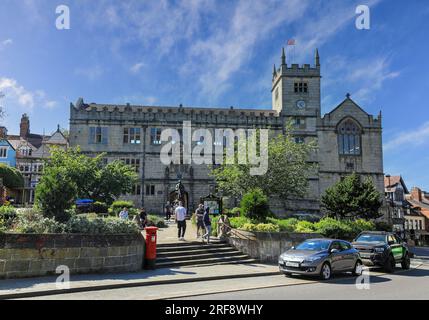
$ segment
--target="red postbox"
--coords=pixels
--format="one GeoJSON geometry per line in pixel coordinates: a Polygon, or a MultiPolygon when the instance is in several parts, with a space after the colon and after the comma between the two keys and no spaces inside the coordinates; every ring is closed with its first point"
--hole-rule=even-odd
{"type": "Polygon", "coordinates": [[[146,242],[145,263],[145,269],[155,269],[156,265],[156,250],[157,236],[157,232],[158,228],[156,227],[147,227],[145,228],[146,234],[146,242]]]}

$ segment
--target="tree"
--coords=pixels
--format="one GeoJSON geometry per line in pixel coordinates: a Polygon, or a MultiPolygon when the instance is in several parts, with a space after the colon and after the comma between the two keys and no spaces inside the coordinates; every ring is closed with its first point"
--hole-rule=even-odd
{"type": "Polygon", "coordinates": [[[307,191],[308,185],[308,179],[314,168],[308,161],[310,153],[316,148],[313,142],[307,144],[303,143],[296,143],[293,138],[291,132],[291,126],[287,126],[286,134],[271,138],[268,143],[268,171],[263,175],[250,175],[250,165],[234,164],[226,164],[222,165],[218,168],[212,170],[212,174],[217,182],[218,188],[226,194],[240,198],[251,189],[260,188],[266,196],[277,196],[284,201],[288,198],[299,197],[304,196],[307,191]]]}
{"type": "Polygon", "coordinates": [[[0,177],[3,181],[3,185],[8,188],[12,189],[16,189],[21,188],[24,186],[24,179],[21,173],[15,168],[8,166],[5,164],[0,164],[0,177]]]}
{"type": "Polygon", "coordinates": [[[266,217],[270,214],[268,202],[268,197],[264,194],[262,190],[258,188],[254,188],[256,189],[251,190],[242,197],[240,204],[240,209],[243,214],[247,217],[254,220],[264,221],[266,217]]]}
{"type": "Polygon", "coordinates": [[[322,206],[329,217],[344,218],[353,218],[374,219],[378,218],[382,215],[379,211],[382,204],[382,194],[378,192],[369,176],[368,178],[362,180],[358,174],[354,173],[347,176],[343,179],[327,189],[321,199],[322,206]]]}
{"type": "Polygon", "coordinates": [[[88,198],[96,201],[103,202],[109,205],[118,197],[123,194],[131,192],[134,185],[137,179],[137,175],[131,167],[124,164],[120,161],[115,161],[104,166],[102,161],[104,153],[92,158],[81,153],[79,148],[72,148],[65,151],[59,148],[52,147],[51,152],[51,157],[46,161],[42,178],[36,188],[36,203],[47,216],[56,217],[62,217],[65,210],[69,209],[77,198],[88,198]]]}

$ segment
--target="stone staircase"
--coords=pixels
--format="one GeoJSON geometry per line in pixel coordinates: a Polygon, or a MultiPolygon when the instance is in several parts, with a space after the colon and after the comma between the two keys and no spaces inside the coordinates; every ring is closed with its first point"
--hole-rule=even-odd
{"type": "Polygon", "coordinates": [[[198,266],[209,265],[232,264],[256,263],[256,260],[237,250],[227,243],[221,242],[218,240],[214,240],[209,244],[204,244],[200,241],[169,243],[162,243],[157,245],[157,257],[156,264],[157,268],[172,268],[186,266],[198,266]]]}

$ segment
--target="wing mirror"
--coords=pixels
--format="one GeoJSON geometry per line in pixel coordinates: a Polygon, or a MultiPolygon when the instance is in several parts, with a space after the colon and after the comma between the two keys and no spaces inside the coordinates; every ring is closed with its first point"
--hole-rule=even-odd
{"type": "Polygon", "coordinates": [[[330,252],[331,254],[339,252],[339,250],[334,248],[330,250],[330,252]]]}
{"type": "Polygon", "coordinates": [[[295,250],[295,246],[293,246],[289,249],[294,250],[295,250]]]}

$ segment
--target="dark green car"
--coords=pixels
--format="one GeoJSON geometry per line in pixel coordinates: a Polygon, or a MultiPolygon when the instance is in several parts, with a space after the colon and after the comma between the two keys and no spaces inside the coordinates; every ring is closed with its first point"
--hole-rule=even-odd
{"type": "Polygon", "coordinates": [[[400,263],[403,269],[410,269],[410,253],[406,244],[396,235],[394,233],[381,231],[366,231],[361,233],[360,233],[352,243],[353,247],[358,250],[363,263],[368,266],[380,266],[384,268],[386,272],[393,272],[397,263],[400,263]]]}

